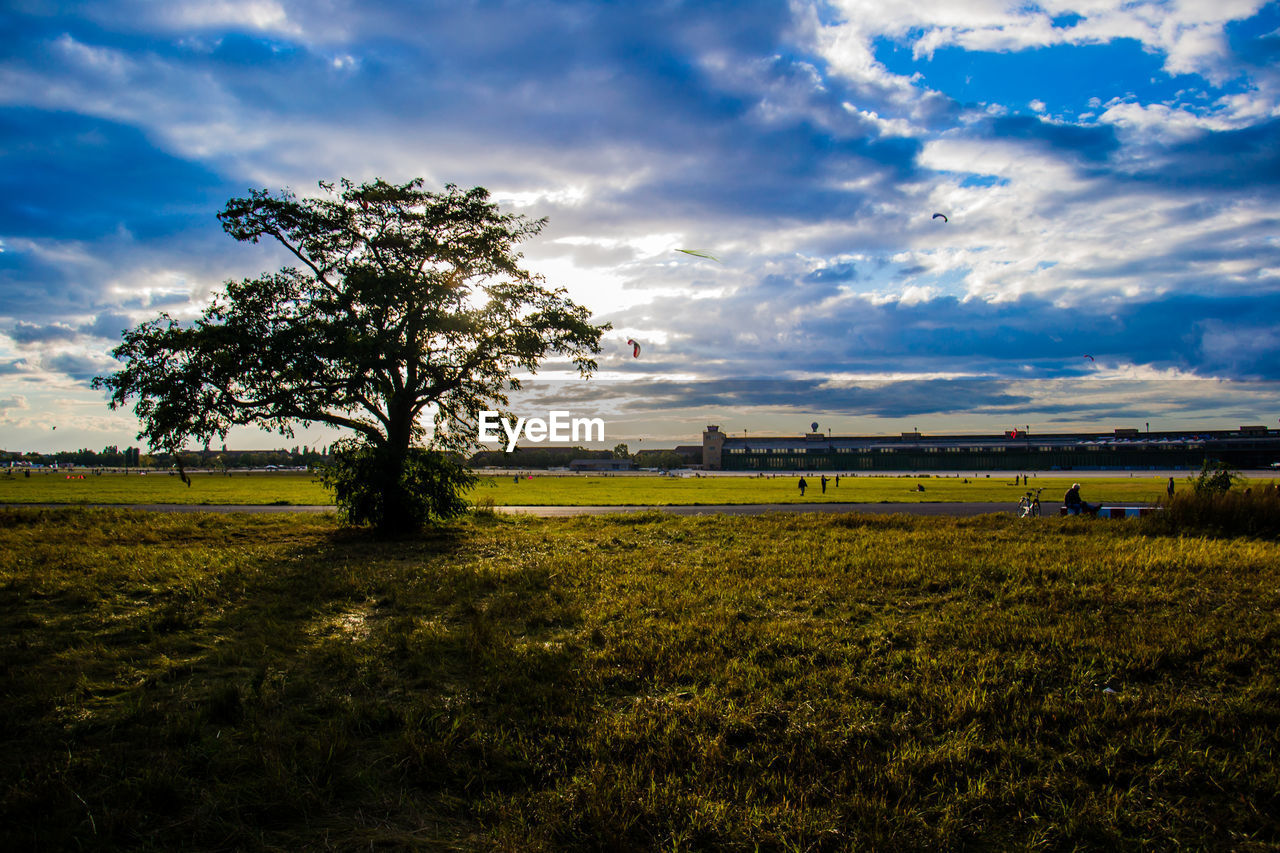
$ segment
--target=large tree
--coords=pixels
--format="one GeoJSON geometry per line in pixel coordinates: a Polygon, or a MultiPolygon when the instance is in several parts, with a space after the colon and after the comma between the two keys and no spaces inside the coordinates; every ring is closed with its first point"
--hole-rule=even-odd
{"type": "Polygon", "coordinates": [[[297,260],[272,274],[227,283],[195,323],[181,323],[164,314],[129,331],[113,354],[125,367],[94,382],[109,390],[112,409],[135,400],[144,438],[152,448],[175,451],[191,440],[207,444],[237,425],[255,424],[291,436],[295,427],[319,423],[350,430],[356,438],[345,445],[347,486],[375,492],[353,518],[397,529],[422,520],[421,489],[434,484],[450,493],[443,502],[425,505],[425,514],[446,515],[458,506],[456,491],[466,477],[450,469],[446,452],[463,450],[473,439],[479,411],[502,406],[519,370],[533,371],[552,354],[569,359],[584,377],[593,372],[603,326],[592,325],[588,311],[522,267],[516,245],[541,231],[546,221],[501,213],[485,189],[426,191],[421,178],[399,186],[378,180],[362,185],[321,183],[324,194],[313,199],[262,190],[229,201],[219,218],[228,234],[241,241],[275,240],[297,260]],[[406,510],[404,502],[418,500],[418,511],[406,510]]]}

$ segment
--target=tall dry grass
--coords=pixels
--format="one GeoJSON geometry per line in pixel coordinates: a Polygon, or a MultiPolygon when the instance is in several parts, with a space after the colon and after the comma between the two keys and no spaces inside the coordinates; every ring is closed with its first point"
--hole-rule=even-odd
{"type": "Polygon", "coordinates": [[[1263,538],[1280,538],[1280,486],[1272,482],[1229,491],[1189,490],[1164,499],[1159,504],[1162,511],[1144,519],[1143,526],[1148,532],[1160,534],[1184,534],[1222,536],[1245,536],[1263,538]]]}

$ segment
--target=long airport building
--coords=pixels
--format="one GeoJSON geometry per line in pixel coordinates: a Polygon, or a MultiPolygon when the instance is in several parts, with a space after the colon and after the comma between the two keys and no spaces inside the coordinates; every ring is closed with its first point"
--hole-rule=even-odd
{"type": "Polygon", "coordinates": [[[1243,426],[1235,430],[1207,430],[1162,432],[1116,429],[1110,432],[1037,434],[1019,429],[999,435],[932,435],[912,432],[894,436],[835,436],[814,432],[799,436],[731,435],[712,424],[703,432],[702,467],[709,470],[776,472],[787,471],[910,471],[1200,469],[1205,462],[1221,462],[1237,469],[1264,469],[1280,463],[1280,430],[1259,426],[1243,426]]]}

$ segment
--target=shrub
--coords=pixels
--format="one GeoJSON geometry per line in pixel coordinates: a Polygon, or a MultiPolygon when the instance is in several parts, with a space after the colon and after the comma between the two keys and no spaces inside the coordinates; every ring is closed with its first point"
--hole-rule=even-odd
{"type": "Polygon", "coordinates": [[[1211,494],[1221,494],[1229,492],[1233,486],[1243,481],[1243,477],[1224,462],[1212,462],[1206,459],[1199,474],[1190,480],[1193,492],[1198,495],[1211,494]]]}
{"type": "Polygon", "coordinates": [[[320,470],[321,483],[333,493],[340,517],[350,525],[373,525],[386,532],[403,532],[418,529],[431,522],[455,517],[467,511],[468,507],[461,493],[475,483],[475,476],[452,455],[423,448],[412,448],[402,458],[388,449],[349,439],[338,442],[328,464],[320,470]]]}

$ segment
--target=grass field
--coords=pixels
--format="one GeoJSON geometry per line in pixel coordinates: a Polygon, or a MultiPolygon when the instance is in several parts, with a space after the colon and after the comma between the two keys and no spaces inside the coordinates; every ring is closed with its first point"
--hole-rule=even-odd
{"type": "MultiPolygon", "coordinates": [[[[1027,488],[1044,486],[1043,502],[1056,506],[1072,480],[1070,476],[1033,476],[1030,486],[1014,485],[1009,477],[967,478],[916,476],[842,477],[838,488],[831,481],[824,495],[816,478],[807,477],[810,487],[801,499],[795,478],[706,477],[690,478],[535,475],[516,484],[510,476],[483,477],[469,499],[497,505],[664,505],[844,502],[1001,501],[1014,505],[1027,488]]],[[[82,481],[56,472],[21,476],[0,476],[0,503],[141,503],[325,505],[332,500],[311,474],[287,472],[224,475],[194,474],[189,488],[177,476],[155,475],[86,474],[82,481]]],[[[1166,479],[1137,474],[1087,479],[1084,491],[1087,501],[1152,502],[1164,493],[1166,479]]]]}
{"type": "Polygon", "coordinates": [[[178,476],[156,473],[146,475],[109,473],[100,475],[78,471],[74,475],[85,479],[67,479],[66,472],[39,472],[27,477],[15,475],[0,476],[0,503],[93,503],[114,504],[137,503],[186,504],[271,504],[310,505],[331,503],[331,497],[312,474],[303,472],[256,472],[252,474],[238,473],[231,475],[196,473],[191,475],[192,485],[187,487],[178,476]]]}
{"type": "MultiPolygon", "coordinates": [[[[760,478],[740,477],[669,478],[653,477],[536,477],[516,484],[509,478],[497,478],[474,489],[473,498],[491,497],[496,505],[658,505],[851,502],[870,503],[957,502],[1008,502],[1012,508],[1027,489],[1044,487],[1042,502],[1056,506],[1073,480],[1069,477],[1034,477],[1029,486],[1014,485],[1011,478],[906,476],[842,477],[838,488],[832,480],[823,494],[816,476],[805,476],[809,486],[803,499],[798,492],[797,477],[760,478]]],[[[1166,479],[1138,476],[1089,479],[1084,491],[1091,503],[1101,499],[1139,503],[1155,500],[1164,493],[1166,479]]]]}
{"type": "Polygon", "coordinates": [[[1117,848],[1274,849],[1280,841],[1280,543],[1151,535],[1141,523],[1051,519],[1033,526],[993,515],[974,519],[797,515],[753,518],[637,516],[546,520],[480,515],[419,538],[378,542],[324,517],[142,514],[116,510],[0,509],[0,739],[0,841],[6,849],[363,849],[369,847],[524,850],[1112,849],[1117,848]]]}

